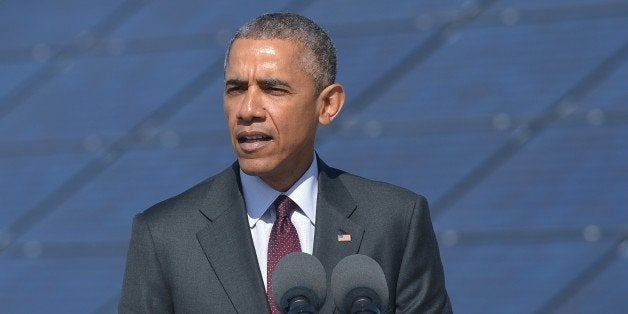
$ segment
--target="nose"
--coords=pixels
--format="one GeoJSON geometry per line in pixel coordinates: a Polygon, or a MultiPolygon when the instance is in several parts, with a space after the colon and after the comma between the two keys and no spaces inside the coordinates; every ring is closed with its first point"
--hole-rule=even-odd
{"type": "Polygon", "coordinates": [[[250,87],[245,93],[241,100],[240,106],[237,114],[237,118],[242,121],[249,122],[253,122],[265,119],[265,114],[266,114],[259,91],[257,91],[255,87],[250,87]]]}

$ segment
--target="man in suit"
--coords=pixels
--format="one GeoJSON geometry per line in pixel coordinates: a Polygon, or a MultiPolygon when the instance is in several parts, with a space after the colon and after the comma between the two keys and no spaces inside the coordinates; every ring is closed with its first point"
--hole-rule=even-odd
{"type": "MultiPolygon", "coordinates": [[[[388,312],[417,313],[451,313],[451,307],[445,287],[443,270],[425,198],[407,190],[389,184],[367,180],[327,166],[314,152],[314,143],[318,125],[328,125],[337,117],[344,103],[345,95],[343,87],[335,81],[336,63],[335,48],[326,33],[309,19],[295,14],[273,13],[260,16],[242,27],[232,39],[226,54],[224,108],[237,161],[232,166],[179,195],[154,206],[135,216],[119,310],[124,313],[276,313],[277,309],[266,292],[270,288],[271,273],[277,259],[291,251],[301,251],[312,254],[323,263],[329,284],[332,269],[342,258],[355,253],[369,255],[382,266],[390,292],[388,312]],[[282,205],[290,210],[281,212],[282,205]]],[[[321,313],[332,313],[335,307],[329,292],[321,313]]]]}

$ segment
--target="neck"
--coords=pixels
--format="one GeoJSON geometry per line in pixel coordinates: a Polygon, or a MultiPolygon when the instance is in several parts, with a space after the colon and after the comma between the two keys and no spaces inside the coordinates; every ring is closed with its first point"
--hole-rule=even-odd
{"type": "Polygon", "coordinates": [[[293,167],[291,170],[285,171],[281,175],[269,176],[260,176],[261,179],[272,188],[277,191],[282,193],[288,191],[305,173],[309,169],[313,162],[315,162],[315,158],[312,158],[298,167],[293,167]]]}

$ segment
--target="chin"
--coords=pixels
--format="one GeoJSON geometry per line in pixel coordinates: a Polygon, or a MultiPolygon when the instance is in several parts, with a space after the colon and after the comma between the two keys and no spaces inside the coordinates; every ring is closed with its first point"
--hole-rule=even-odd
{"type": "Polygon", "coordinates": [[[255,176],[262,176],[267,173],[272,172],[273,166],[268,162],[266,162],[257,158],[253,159],[242,158],[238,158],[238,162],[241,170],[248,175],[255,176]]]}

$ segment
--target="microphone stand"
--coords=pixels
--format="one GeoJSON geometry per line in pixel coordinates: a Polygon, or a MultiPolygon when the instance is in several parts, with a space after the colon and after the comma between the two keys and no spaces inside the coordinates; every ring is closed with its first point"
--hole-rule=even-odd
{"type": "Polygon", "coordinates": [[[302,296],[297,296],[289,301],[289,307],[287,313],[288,314],[296,314],[300,313],[307,314],[318,314],[318,311],[316,311],[315,307],[310,303],[308,299],[302,296]]]}
{"type": "Polygon", "coordinates": [[[380,314],[381,312],[380,310],[374,303],[371,299],[365,297],[361,297],[354,301],[350,312],[352,314],[380,314]]]}

